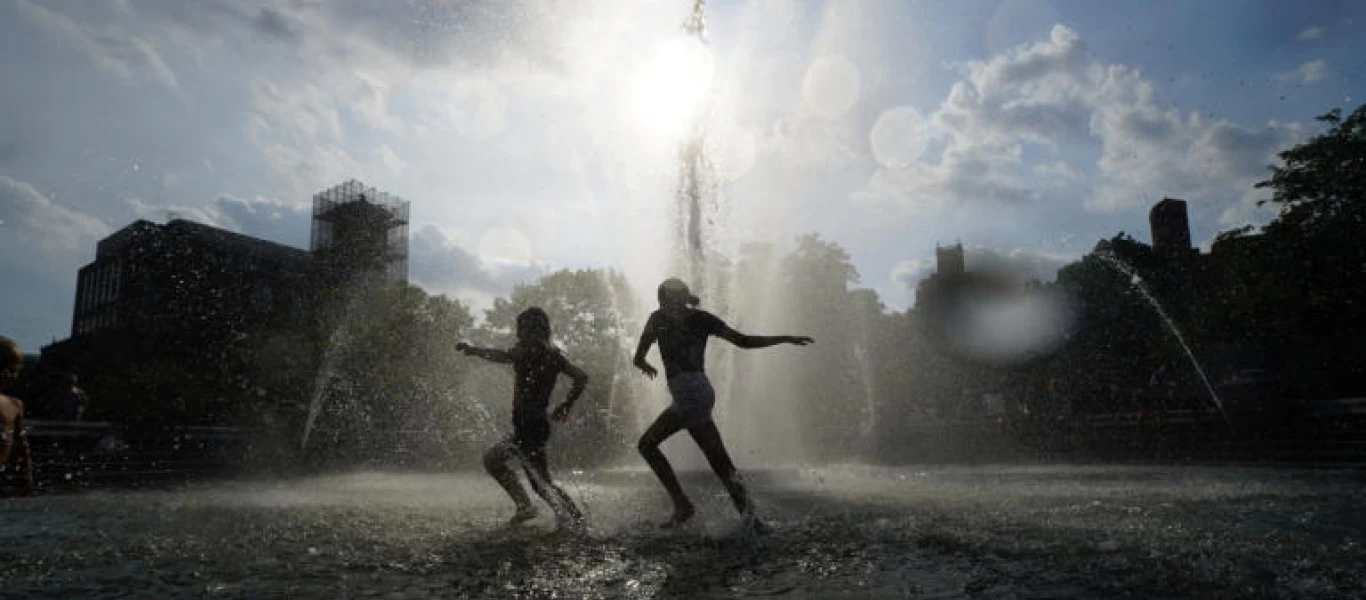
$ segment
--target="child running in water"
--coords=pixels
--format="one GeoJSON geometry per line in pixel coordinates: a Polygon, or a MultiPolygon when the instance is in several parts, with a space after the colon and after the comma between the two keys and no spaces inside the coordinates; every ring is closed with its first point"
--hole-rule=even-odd
{"type": "Polygon", "coordinates": [[[813,339],[805,336],[757,336],[740,333],[709,312],[694,307],[701,302],[680,279],[672,278],[661,283],[657,292],[660,307],[648,317],[633,363],[651,379],[658,373],[645,357],[651,345],[658,343],[673,401],[639,439],[639,451],[664,486],[674,504],[674,514],[660,526],[669,529],[685,522],[695,513],[694,506],[683,491],[667,459],[658,447],[662,442],[682,429],[687,429],[726,488],[737,510],[748,519],[756,531],[764,531],[766,526],[754,516],[752,503],[727,452],[711,414],[716,395],[704,371],[704,356],[708,336],[719,337],[742,349],[756,349],[781,344],[808,345],[813,339]]]}
{"type": "Polygon", "coordinates": [[[510,526],[535,518],[537,512],[508,462],[515,460],[520,461],[533,489],[554,511],[560,526],[575,528],[582,526],[582,514],[565,491],[553,482],[549,473],[545,446],[550,434],[550,424],[546,413],[559,373],[569,375],[575,381],[565,401],[553,411],[553,420],[562,422],[587,385],[588,375],[571,363],[550,343],[551,331],[548,315],[540,307],[531,307],[519,314],[516,320],[517,344],[507,350],[482,348],[459,342],[456,347],[460,352],[498,363],[511,363],[515,372],[513,411],[513,435],[493,446],[484,455],[484,467],[516,503],[516,511],[509,521],[510,526]]]}
{"type": "Polygon", "coordinates": [[[23,362],[23,355],[18,345],[8,338],[0,335],[0,497],[4,496],[4,489],[9,473],[7,473],[12,458],[16,458],[22,473],[20,481],[23,495],[31,495],[34,491],[33,467],[26,430],[24,405],[19,399],[1,393],[18,378],[23,362]]]}

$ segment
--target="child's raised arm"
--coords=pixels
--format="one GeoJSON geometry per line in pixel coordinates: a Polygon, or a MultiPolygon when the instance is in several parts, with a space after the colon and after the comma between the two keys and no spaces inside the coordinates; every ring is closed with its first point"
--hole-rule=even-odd
{"type": "Polygon", "coordinates": [[[512,357],[507,351],[495,349],[476,347],[464,342],[456,343],[456,349],[466,355],[473,356],[497,363],[508,363],[512,362],[512,357]]]}

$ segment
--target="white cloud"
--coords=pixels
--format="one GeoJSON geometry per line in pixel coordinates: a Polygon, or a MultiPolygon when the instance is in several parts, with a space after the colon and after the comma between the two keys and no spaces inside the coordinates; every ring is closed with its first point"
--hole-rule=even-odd
{"type": "Polygon", "coordinates": [[[901,260],[893,266],[888,275],[888,279],[894,283],[899,284],[910,290],[914,290],[917,284],[935,271],[934,260],[926,259],[901,260]]]}
{"type": "Polygon", "coordinates": [[[1161,102],[1156,84],[1136,68],[1097,61],[1079,34],[1064,25],[1055,25],[1048,40],[1018,47],[983,61],[972,61],[960,66],[965,78],[953,85],[948,96],[930,116],[930,145],[939,149],[898,168],[881,168],[855,199],[894,199],[909,207],[955,207],[982,203],[1027,204],[1061,198],[1100,212],[1137,209],[1167,194],[1197,202],[1234,205],[1275,159],[1276,152],[1304,135],[1301,125],[1273,122],[1254,127],[1182,112],[1161,102]],[[1090,185],[1090,193],[1042,194],[1041,188],[1090,185]],[[1087,178],[1076,156],[1095,156],[1096,175],[1087,178]],[[1056,155],[1066,148],[1068,160],[1024,158],[1027,154],[1056,155]]]}
{"type": "Polygon", "coordinates": [[[808,108],[818,115],[828,119],[838,118],[854,106],[860,98],[861,74],[857,67],[842,55],[820,57],[811,63],[802,82],[802,95],[808,108]]]}
{"type": "Polygon", "coordinates": [[[0,261],[11,266],[56,277],[70,277],[76,266],[91,253],[94,241],[110,232],[110,227],[103,221],[91,215],[55,202],[28,183],[5,176],[0,176],[0,261]]]}
{"type": "Polygon", "coordinates": [[[403,160],[391,146],[384,144],[376,152],[377,160],[394,175],[401,175],[412,167],[410,164],[403,160]]]}
{"type": "Polygon", "coordinates": [[[433,225],[426,225],[412,231],[410,239],[410,253],[409,270],[411,280],[433,293],[441,293],[456,297],[476,311],[491,308],[494,297],[507,297],[516,284],[529,282],[549,272],[545,265],[534,263],[522,264],[502,263],[494,264],[486,261],[463,247],[458,238],[433,225]]]}
{"type": "Polygon", "coordinates": [[[309,207],[306,203],[291,203],[280,199],[264,197],[243,198],[224,193],[208,203],[201,205],[169,204],[154,204],[133,197],[126,201],[135,217],[160,222],[172,219],[184,219],[301,248],[307,247],[311,225],[309,207]]]}
{"type": "Polygon", "coordinates": [[[1324,28],[1319,26],[1313,26],[1303,30],[1297,35],[1297,39],[1301,41],[1308,41],[1320,39],[1324,32],[1324,28]]]}
{"type": "Polygon", "coordinates": [[[248,127],[252,133],[259,134],[262,129],[286,131],[300,141],[311,141],[316,139],[335,140],[342,136],[341,120],[334,98],[309,82],[293,83],[284,88],[270,80],[260,79],[250,82],[251,102],[255,112],[250,115],[248,127]]]}
{"type": "Polygon", "coordinates": [[[379,153],[372,154],[372,160],[364,162],[358,160],[347,150],[339,144],[326,144],[320,142],[313,144],[301,144],[297,146],[283,143],[270,143],[264,146],[261,151],[269,167],[276,173],[283,176],[290,197],[307,198],[317,191],[330,187],[348,179],[359,177],[370,180],[375,174],[389,172],[389,166],[384,163],[385,157],[379,153]]]}
{"type": "Polygon", "coordinates": [[[82,24],[62,14],[28,0],[18,0],[19,12],[32,21],[49,34],[73,44],[103,70],[124,78],[129,78],[136,74],[154,79],[169,89],[179,92],[181,88],[176,75],[149,41],[141,36],[131,34],[116,25],[108,25],[98,28],[82,24]]]}
{"type": "Polygon", "coordinates": [[[1086,175],[1076,168],[1064,161],[1058,161],[1050,163],[1038,164],[1031,169],[1035,174],[1057,186],[1064,186],[1085,179],[1086,175]]]}
{"type": "MultiPolygon", "coordinates": [[[[1231,228],[1238,227],[1249,224],[1262,224],[1271,221],[1278,213],[1280,209],[1272,205],[1258,203],[1268,196],[1263,190],[1249,188],[1239,201],[1229,206],[1219,215],[1218,222],[1222,227],[1231,228]]],[[[1204,248],[1212,239],[1200,244],[1204,248]]]]}
{"type": "Polygon", "coordinates": [[[1329,74],[1328,64],[1323,58],[1302,63],[1296,70],[1275,75],[1275,79],[1283,83],[1307,85],[1324,80],[1329,74]]]}

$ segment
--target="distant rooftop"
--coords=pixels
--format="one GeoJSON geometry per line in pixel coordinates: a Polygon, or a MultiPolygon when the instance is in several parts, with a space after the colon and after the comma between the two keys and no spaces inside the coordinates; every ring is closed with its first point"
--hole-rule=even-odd
{"type": "Polygon", "coordinates": [[[117,253],[139,236],[168,232],[180,233],[225,251],[285,262],[299,262],[309,260],[309,253],[305,250],[184,219],[174,219],[163,226],[146,220],[138,220],[101,240],[97,246],[97,256],[102,257],[117,253]]]}

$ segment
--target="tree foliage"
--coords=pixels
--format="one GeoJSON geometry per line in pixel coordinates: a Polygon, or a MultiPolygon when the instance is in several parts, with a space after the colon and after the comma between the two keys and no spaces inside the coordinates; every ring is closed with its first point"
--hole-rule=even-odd
{"type": "Polygon", "coordinates": [[[1281,206],[1281,213],[1268,229],[1274,232],[1299,229],[1303,233],[1319,232],[1333,228],[1366,226],[1366,105],[1362,105],[1344,119],[1339,108],[1318,117],[1318,121],[1330,126],[1327,131],[1278,155],[1284,164],[1271,167],[1272,177],[1256,184],[1256,188],[1273,190],[1272,198],[1265,201],[1281,206]]]}

